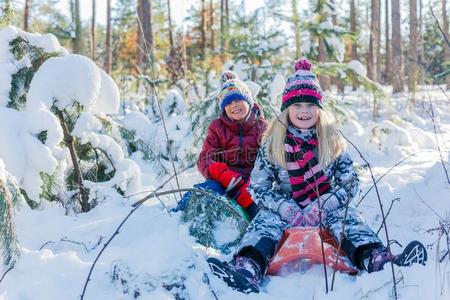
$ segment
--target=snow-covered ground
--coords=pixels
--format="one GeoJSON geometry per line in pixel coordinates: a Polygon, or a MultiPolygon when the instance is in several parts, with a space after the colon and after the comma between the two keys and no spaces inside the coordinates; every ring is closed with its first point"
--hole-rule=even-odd
{"type": "MultiPolygon", "coordinates": [[[[260,295],[244,295],[231,290],[211,274],[205,260],[210,255],[221,256],[225,261],[228,257],[197,244],[188,233],[187,226],[179,222],[179,215],[166,213],[158,199],[151,199],[134,212],[97,261],[85,293],[86,299],[215,299],[214,293],[218,299],[335,299],[387,299],[393,296],[391,267],[374,274],[363,273],[355,277],[337,273],[333,291],[326,295],[323,268],[315,266],[304,273],[280,277],[272,276],[265,278],[260,295]]],[[[426,232],[439,226],[440,218],[450,220],[450,190],[436,145],[431,119],[421,108],[401,121],[402,114],[389,116],[394,111],[404,111],[405,97],[392,98],[393,108],[384,106],[376,123],[370,122],[371,108],[359,95],[350,93],[345,98],[344,106],[354,116],[345,126],[343,132],[359,149],[370,163],[376,179],[381,176],[400,160],[410,156],[386,175],[377,185],[386,211],[393,199],[400,198],[394,204],[387,220],[390,238],[404,244],[416,238],[428,246],[429,261],[426,266],[415,265],[410,268],[395,268],[398,294],[401,299],[450,299],[450,257],[438,264],[446,238],[441,237],[441,252],[437,253],[438,232],[426,232]]],[[[24,205],[16,215],[16,226],[23,255],[0,284],[0,299],[76,299],[80,297],[92,263],[103,246],[132,209],[130,200],[113,197],[104,201],[89,213],[65,215],[65,210],[57,204],[46,204],[43,210],[32,210],[24,205]]],[[[450,169],[449,161],[450,139],[450,102],[438,88],[423,86],[417,102],[429,105],[428,94],[432,99],[439,141],[446,168],[450,169]]],[[[379,228],[381,220],[376,193],[373,189],[359,206],[369,224],[375,229],[379,228]]],[[[188,187],[203,179],[193,167],[180,175],[181,186],[188,187]]],[[[157,180],[151,169],[141,167],[147,186],[157,187],[163,180],[157,180]]],[[[372,184],[368,169],[360,168],[363,195],[372,184]]],[[[349,149],[357,165],[365,164],[350,144],[349,149]]],[[[173,207],[175,200],[171,197],[161,197],[166,206],[173,207]]],[[[402,248],[393,244],[394,253],[402,248]]],[[[383,229],[379,235],[385,240],[383,229]]],[[[328,274],[331,283],[331,270],[328,274]]]]}

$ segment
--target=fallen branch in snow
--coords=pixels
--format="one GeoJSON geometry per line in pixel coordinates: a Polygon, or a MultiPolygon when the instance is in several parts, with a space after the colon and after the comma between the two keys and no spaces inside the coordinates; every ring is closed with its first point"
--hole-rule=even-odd
{"type": "MultiPolygon", "coordinates": [[[[384,211],[383,206],[378,188],[376,181],[373,174],[372,169],[369,162],[366,159],[358,148],[340,131],[339,131],[345,140],[351,144],[361,157],[367,165],[370,173],[370,175],[374,185],[382,216],[382,225],[384,226],[386,238],[387,240],[387,244],[386,246],[390,254],[391,256],[392,254],[390,244],[389,234],[386,222],[386,217],[384,211]]],[[[394,299],[398,299],[395,274],[394,270],[394,266],[392,261],[390,261],[391,268],[392,272],[394,295],[394,299]]]]}
{"type": "Polygon", "coordinates": [[[182,170],[177,173],[172,175],[168,178],[159,186],[153,191],[142,191],[138,193],[133,194],[126,196],[123,197],[125,198],[129,198],[138,195],[143,194],[147,194],[152,193],[155,191],[159,190],[164,187],[167,183],[178,175],[193,167],[193,165],[189,165],[182,170]]]}
{"type": "Polygon", "coordinates": [[[46,242],[38,249],[41,250],[47,245],[52,243],[56,243],[53,241],[48,241],[46,242]]]}
{"type": "Polygon", "coordinates": [[[4,272],[4,273],[0,279],[0,284],[8,272],[12,270],[14,267],[14,265],[12,266],[4,272]]]}
{"type": "MultiPolygon", "coordinates": [[[[386,220],[389,215],[393,206],[394,202],[399,201],[400,201],[400,198],[396,198],[392,200],[388,210],[386,214],[386,220]]],[[[381,230],[383,227],[383,223],[382,223],[376,233],[378,235],[381,230]]]]}
{"type": "MultiPolygon", "coordinates": [[[[64,242],[76,244],[82,246],[83,246],[87,253],[93,250],[98,247],[103,239],[103,235],[102,237],[101,235],[98,241],[92,248],[88,249],[88,248],[85,243],[81,242],[79,242],[67,239],[67,237],[64,237],[59,240],[60,242],[64,242]]],[[[40,250],[41,250],[47,245],[52,243],[54,244],[57,242],[52,241],[48,241],[42,245],[39,249],[40,250]]]]}
{"type": "MultiPolygon", "coordinates": [[[[104,251],[114,238],[119,233],[121,228],[133,213],[146,201],[153,198],[165,195],[167,195],[179,192],[189,192],[187,191],[197,192],[216,199],[220,199],[220,198],[205,191],[199,189],[193,188],[187,188],[183,189],[180,189],[167,191],[156,193],[156,190],[147,196],[131,205],[133,208],[128,214],[122,221],[116,229],[108,241],[104,245],[95,259],[91,267],[83,288],[82,295],[81,293],[80,300],[84,299],[84,297],[87,287],[89,281],[93,270],[98,260],[104,251]]],[[[231,211],[237,214],[239,212],[235,212],[233,208],[231,211]]],[[[224,203],[227,205],[231,206],[229,203],[224,203]]],[[[165,205],[163,204],[166,209],[165,205]]]]}
{"type": "MultiPolygon", "coordinates": [[[[381,286],[373,290],[368,291],[367,293],[359,298],[359,300],[364,299],[372,299],[373,294],[374,294],[390,284],[392,282],[388,281],[381,286]]],[[[399,283],[403,281],[404,280],[403,275],[395,282],[398,283],[399,283]]]]}

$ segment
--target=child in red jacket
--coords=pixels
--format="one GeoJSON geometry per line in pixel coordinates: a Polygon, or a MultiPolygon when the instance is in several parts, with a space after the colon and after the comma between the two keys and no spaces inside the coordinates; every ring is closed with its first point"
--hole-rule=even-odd
{"type": "MultiPolygon", "coordinates": [[[[257,207],[247,190],[248,184],[248,179],[253,168],[257,152],[260,145],[262,133],[266,130],[267,124],[259,107],[254,101],[250,90],[246,84],[240,80],[233,71],[225,71],[221,77],[221,89],[218,96],[220,102],[221,116],[210,124],[207,134],[197,161],[198,170],[207,180],[203,183],[196,185],[197,188],[209,189],[219,194],[224,194],[235,199],[240,206],[244,208],[251,219],[256,215],[257,207]]],[[[191,197],[191,193],[186,193],[182,198],[176,210],[183,210],[191,197]]]]}

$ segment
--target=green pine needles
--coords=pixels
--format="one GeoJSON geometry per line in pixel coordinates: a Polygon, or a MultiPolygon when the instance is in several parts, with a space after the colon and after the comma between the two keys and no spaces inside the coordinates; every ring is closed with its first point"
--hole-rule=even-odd
{"type": "Polygon", "coordinates": [[[3,266],[7,268],[12,266],[20,255],[20,250],[16,234],[13,220],[14,212],[14,207],[17,206],[22,198],[19,188],[15,181],[7,174],[5,176],[1,176],[0,181],[0,250],[3,260],[3,266]]]}
{"type": "Polygon", "coordinates": [[[219,249],[226,254],[230,253],[231,248],[237,245],[237,244],[244,233],[249,223],[247,216],[241,207],[234,202],[232,202],[223,196],[219,196],[207,195],[193,192],[189,204],[183,212],[181,219],[182,222],[189,223],[189,234],[195,237],[197,242],[205,246],[219,249]],[[215,234],[218,224],[223,222],[227,218],[231,218],[233,224],[239,233],[238,237],[232,241],[221,245],[216,241],[215,234]]]}
{"type": "Polygon", "coordinates": [[[19,110],[23,109],[25,105],[28,92],[32,78],[42,64],[49,58],[59,56],[59,53],[47,53],[41,48],[31,45],[28,40],[20,36],[10,41],[10,50],[16,60],[20,61],[25,59],[29,59],[29,64],[21,69],[16,73],[12,75],[11,88],[9,96],[10,101],[7,106],[19,110]]]}

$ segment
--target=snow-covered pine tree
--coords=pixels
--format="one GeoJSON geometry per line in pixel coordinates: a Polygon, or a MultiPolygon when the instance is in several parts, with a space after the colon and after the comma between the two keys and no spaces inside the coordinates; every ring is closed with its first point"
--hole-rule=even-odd
{"type": "Polygon", "coordinates": [[[7,106],[19,110],[23,110],[25,106],[28,90],[33,76],[39,68],[48,58],[53,57],[60,56],[61,52],[46,52],[44,49],[31,44],[29,40],[24,36],[18,36],[9,43],[10,51],[13,55],[15,61],[17,61],[18,70],[13,75],[12,73],[11,88],[9,95],[9,101],[7,106]]]}
{"type": "Polygon", "coordinates": [[[12,266],[20,255],[20,250],[15,231],[14,220],[14,208],[18,206],[22,202],[23,198],[19,186],[14,178],[6,171],[2,160],[0,158],[0,252],[2,256],[4,269],[12,266]]]}

